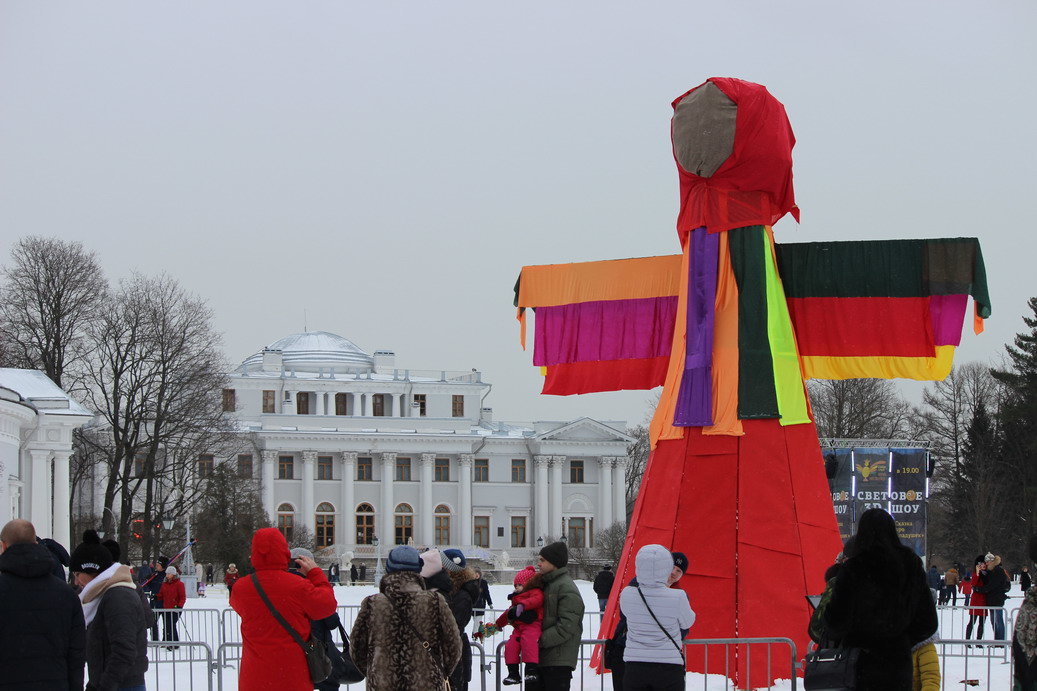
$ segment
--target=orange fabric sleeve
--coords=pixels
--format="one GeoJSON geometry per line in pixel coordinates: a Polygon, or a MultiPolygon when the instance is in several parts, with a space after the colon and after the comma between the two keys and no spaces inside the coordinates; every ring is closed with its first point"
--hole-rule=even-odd
{"type": "Polygon", "coordinates": [[[678,295],[681,282],[680,277],[681,255],[651,257],[579,263],[526,266],[522,268],[519,281],[518,308],[552,306],[594,301],[664,297],[678,295]]]}

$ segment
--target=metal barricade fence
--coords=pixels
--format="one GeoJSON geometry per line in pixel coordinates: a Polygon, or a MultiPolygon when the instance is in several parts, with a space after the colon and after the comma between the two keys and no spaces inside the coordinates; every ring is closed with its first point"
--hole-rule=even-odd
{"type": "Polygon", "coordinates": [[[170,628],[174,626],[178,636],[186,640],[203,641],[208,641],[216,643],[222,642],[221,631],[221,612],[226,610],[212,609],[153,609],[156,619],[157,639],[149,632],[149,638],[156,642],[171,641],[170,628]]]}
{"type": "Polygon", "coordinates": [[[939,649],[941,676],[941,689],[954,689],[961,688],[963,683],[969,688],[981,686],[988,691],[1003,691],[1002,681],[995,685],[993,677],[993,664],[1002,665],[1011,663],[1011,640],[978,642],[974,639],[941,639],[935,642],[939,649]],[[949,671],[949,661],[955,658],[961,658],[962,664],[954,664],[954,669],[949,671]],[[968,651],[963,655],[960,650],[968,651]],[[963,679],[954,679],[960,675],[963,679]]]}
{"type": "MultiPolygon", "coordinates": [[[[720,651],[714,654],[714,659],[725,659],[723,672],[718,671],[702,675],[702,689],[717,689],[716,681],[710,686],[710,678],[723,674],[723,689],[727,691],[737,688],[730,677],[736,671],[728,665],[731,660],[744,659],[744,664],[738,663],[745,676],[751,678],[755,650],[765,645],[765,656],[763,660],[756,659],[756,665],[762,665],[768,679],[788,680],[790,691],[796,691],[799,681],[796,673],[799,668],[795,643],[791,639],[777,637],[771,638],[717,639],[687,639],[682,642],[687,654],[696,649],[701,649],[704,669],[710,669],[710,649],[719,647],[720,651]],[[787,648],[787,652],[775,656],[774,647],[787,648]]],[[[606,690],[611,688],[611,675],[597,674],[590,666],[593,647],[606,644],[606,639],[586,639],[581,641],[579,658],[573,681],[573,688],[606,690]]],[[[501,641],[495,649],[496,670],[494,680],[494,688],[498,691],[502,688],[502,674],[505,667],[502,656],[505,642],[501,641]]]]}
{"type": "MultiPolygon", "coordinates": [[[[233,677],[237,678],[237,667],[240,663],[243,644],[239,642],[225,642],[218,646],[214,664],[211,651],[209,657],[210,668],[216,677],[218,690],[223,691],[225,684],[224,678],[225,670],[232,669],[236,672],[233,677]]],[[[486,653],[484,647],[476,642],[471,642],[470,646],[473,650],[473,658],[477,652],[479,663],[479,679],[481,691],[486,691],[486,674],[492,666],[486,661],[486,653]]],[[[155,686],[155,691],[161,691],[160,687],[155,686]]],[[[213,689],[210,682],[209,690],[213,689]]],[[[355,688],[361,688],[358,684],[355,688]]]]}
{"type": "Polygon", "coordinates": [[[224,683],[225,669],[231,668],[235,670],[235,682],[234,686],[228,685],[228,688],[236,688],[237,668],[231,662],[240,663],[242,646],[244,645],[240,642],[223,642],[217,649],[214,670],[217,680],[217,687],[218,691],[223,691],[224,687],[224,683]],[[235,651],[232,658],[228,655],[228,651],[235,651]]]}
{"type": "Polygon", "coordinates": [[[145,675],[145,685],[151,691],[193,691],[202,689],[213,691],[213,651],[207,643],[195,641],[180,641],[171,644],[164,642],[148,642],[148,669],[145,675]]]}
{"type": "Polygon", "coordinates": [[[980,615],[975,618],[972,633],[978,637],[962,644],[945,647],[941,653],[941,657],[974,657],[987,658],[986,653],[980,650],[994,649],[1003,660],[1007,660],[1010,653],[1010,644],[1005,646],[1005,640],[994,638],[993,620],[994,612],[1000,612],[1005,620],[1005,638],[1010,640],[1018,607],[1006,612],[1003,607],[945,606],[937,606],[939,626],[938,634],[941,641],[959,640],[966,641],[969,623],[973,612],[982,612],[982,638],[980,638],[980,615]],[[979,653],[974,655],[973,648],[979,653]]]}

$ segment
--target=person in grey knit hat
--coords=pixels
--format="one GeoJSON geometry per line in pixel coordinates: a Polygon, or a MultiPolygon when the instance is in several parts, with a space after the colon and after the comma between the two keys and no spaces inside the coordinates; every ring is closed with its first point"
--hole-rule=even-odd
{"type": "Polygon", "coordinates": [[[406,545],[401,545],[392,549],[389,553],[386,563],[386,569],[388,573],[403,572],[421,573],[422,563],[418,552],[414,547],[406,545]]]}

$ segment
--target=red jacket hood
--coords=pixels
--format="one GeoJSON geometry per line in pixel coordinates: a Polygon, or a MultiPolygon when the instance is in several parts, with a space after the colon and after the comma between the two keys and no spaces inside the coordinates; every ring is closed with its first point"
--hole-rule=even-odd
{"type": "Polygon", "coordinates": [[[271,527],[258,530],[253,537],[250,557],[254,570],[286,570],[291,557],[291,553],[285,538],[279,530],[271,527]]]}

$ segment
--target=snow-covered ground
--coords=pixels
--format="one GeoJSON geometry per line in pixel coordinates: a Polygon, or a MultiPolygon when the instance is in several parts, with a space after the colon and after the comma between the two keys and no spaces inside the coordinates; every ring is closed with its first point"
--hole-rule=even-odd
{"type": "MultiPolygon", "coordinates": [[[[219,675],[208,676],[205,649],[184,647],[169,651],[161,647],[153,647],[149,650],[152,661],[147,677],[148,691],[197,690],[207,689],[211,677],[212,688],[237,689],[237,660],[241,650],[234,645],[226,645],[222,656],[226,663],[219,675]]],[[[979,680],[978,688],[1002,691],[1011,687],[1011,667],[1006,649],[979,647],[968,649],[958,645],[946,645],[940,650],[944,689],[976,688],[962,683],[966,680],[979,680]]],[[[220,642],[240,642],[237,615],[229,609],[226,590],[221,586],[209,587],[207,597],[188,600],[187,609],[178,628],[181,639],[208,643],[214,659],[220,655],[220,642]]],[[[343,623],[347,631],[351,628],[356,609],[363,598],[377,591],[373,586],[335,587],[343,623]]],[[[612,689],[611,675],[599,676],[588,667],[591,647],[587,646],[585,664],[574,675],[573,689],[612,689]]],[[[947,639],[963,639],[967,613],[961,609],[941,609],[941,637],[947,639]]],[[[576,581],[586,603],[587,614],[584,621],[584,638],[596,637],[599,617],[597,600],[588,581],[576,581]]],[[[688,690],[716,691],[734,689],[734,685],[725,676],[690,674],[687,679],[688,690]]],[[[486,643],[486,663],[491,668],[485,673],[486,689],[497,689],[496,646],[505,640],[505,635],[499,634],[486,643]]],[[[506,604],[510,586],[491,585],[491,596],[499,608],[506,604]]],[[[1014,584],[1006,608],[1006,620],[1022,601],[1018,584],[1014,584]]],[[[479,679],[481,661],[477,652],[473,657],[473,676],[472,691],[481,691],[479,679]]],[[[777,682],[773,689],[784,690],[793,688],[790,680],[777,682]]],[[[780,669],[781,654],[776,647],[774,651],[774,669],[780,669]]],[[[763,659],[764,653],[753,651],[752,665],[763,659]]],[[[988,639],[994,637],[988,620],[985,635],[988,639]]],[[[712,648],[710,655],[719,654],[719,648],[712,648]]],[[[362,688],[364,684],[359,684],[349,688],[362,688]]],[[[1008,624],[1008,638],[1012,634],[1008,624]]]]}

